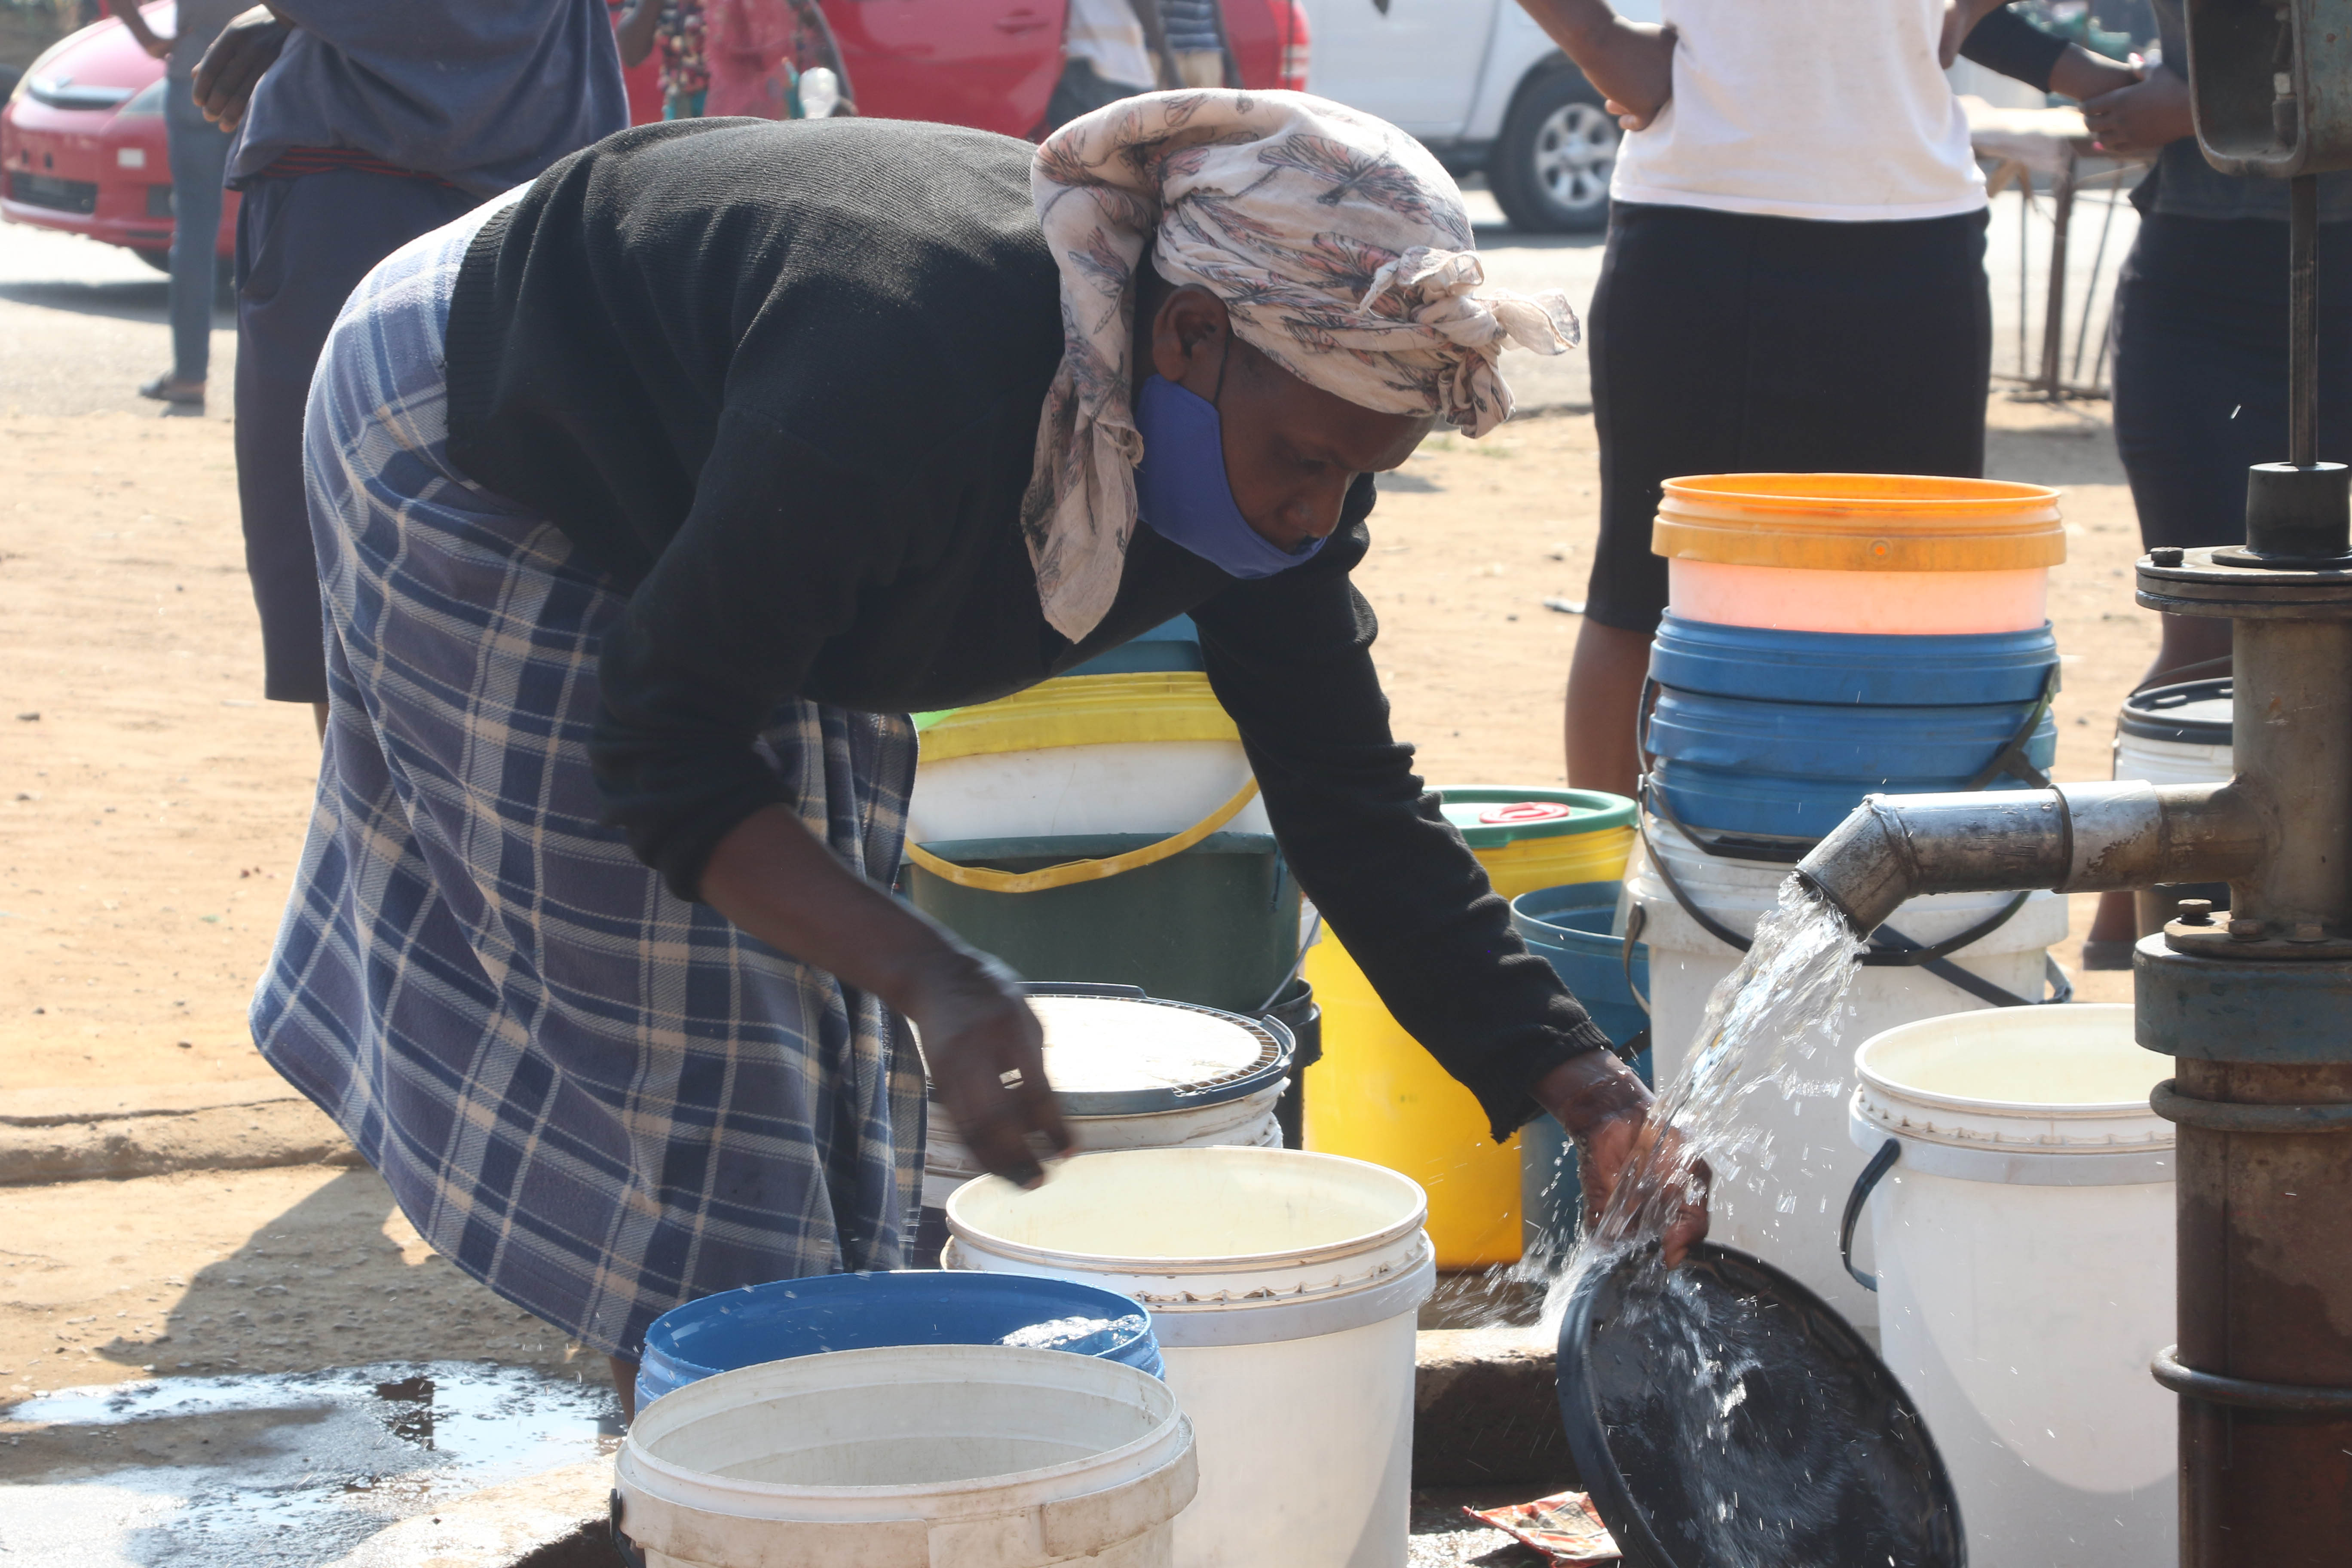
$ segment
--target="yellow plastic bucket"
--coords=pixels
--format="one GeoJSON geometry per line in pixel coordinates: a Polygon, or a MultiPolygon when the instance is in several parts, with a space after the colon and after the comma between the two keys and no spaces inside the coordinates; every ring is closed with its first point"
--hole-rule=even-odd
{"type": "MultiPolygon", "coordinates": [[[[1419,1181],[1429,1195],[1429,1229],[1440,1269],[1466,1269],[1517,1260],[1521,1248],[1519,1139],[1496,1146],[1479,1104],[1393,1018],[1339,940],[1328,935],[1309,954],[1304,970],[1322,1011],[1324,1056],[1307,1069],[1303,1123],[1307,1149],[1378,1163],[1419,1181]]],[[[1633,840],[1634,803],[1599,792],[1498,786],[1442,788],[1445,814],[1464,834],[1498,893],[1507,900],[1545,887],[1621,879],[1633,840]]]]}
{"type": "Polygon", "coordinates": [[[1747,473],[1667,479],[1654,528],[1653,552],[1669,560],[1669,610],[1682,619],[1791,630],[1911,635],[2032,630],[2045,620],[2047,570],[2065,559],[2065,537],[2054,489],[2027,483],[1916,476],[1747,473]]]}

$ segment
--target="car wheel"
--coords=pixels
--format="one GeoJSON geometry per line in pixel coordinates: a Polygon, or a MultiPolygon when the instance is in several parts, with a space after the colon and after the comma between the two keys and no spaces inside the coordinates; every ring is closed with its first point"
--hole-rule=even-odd
{"type": "Polygon", "coordinates": [[[1609,203],[1608,189],[1622,133],[1598,90],[1573,68],[1555,71],[1526,87],[1507,118],[1486,170],[1490,186],[1511,226],[1520,231],[1542,233],[1589,232],[1606,227],[1609,203]]]}
{"type": "Polygon", "coordinates": [[[132,253],[155,270],[168,275],[171,268],[169,249],[133,248],[132,253]]]}

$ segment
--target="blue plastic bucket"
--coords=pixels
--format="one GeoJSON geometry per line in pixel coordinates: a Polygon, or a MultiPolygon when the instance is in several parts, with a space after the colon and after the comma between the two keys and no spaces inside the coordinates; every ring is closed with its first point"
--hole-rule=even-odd
{"type": "Polygon", "coordinates": [[[1181,616],[1062,673],[1066,676],[1199,671],[1204,668],[1196,626],[1189,616],[1181,616]]]}
{"type": "Polygon", "coordinates": [[[665,1393],[723,1371],[827,1352],[911,1345],[1007,1344],[1058,1350],[1117,1362],[1161,1377],[1165,1370],[1148,1312],[1134,1300],[1103,1289],[1071,1281],[1009,1275],[928,1270],[837,1274],[744,1287],[689,1302],[660,1316],[647,1331],[636,1384],[637,1408],[641,1411],[665,1393]]]}
{"type": "MultiPolygon", "coordinates": [[[[1867,794],[1956,791],[1965,788],[2010,742],[2033,709],[2033,702],[1918,708],[1833,706],[1748,700],[1662,690],[1645,725],[1646,744],[1660,760],[1656,777],[1676,818],[1696,830],[1815,839],[1833,829],[1867,794]]],[[[2024,748],[2031,762],[2045,770],[2055,761],[2055,721],[2045,712],[2024,748]]],[[[2021,782],[2003,775],[1988,787],[2022,788],[2021,782]]]]}
{"type": "Polygon", "coordinates": [[[1774,702],[1908,708],[2029,704],[2039,700],[2057,656],[2053,631],[2048,624],[2033,630],[1961,635],[1893,636],[1786,631],[1694,621],[1668,616],[1663,619],[1653,647],[1651,674],[1662,686],[1682,692],[1774,702]]]}
{"type": "MultiPolygon", "coordinates": [[[[1633,944],[1631,985],[1627,983],[1622,938],[1610,934],[1621,888],[1617,881],[1600,881],[1542,889],[1522,895],[1511,903],[1513,925],[1532,952],[1545,958],[1612,1043],[1622,1046],[1643,1031],[1649,1019],[1634,996],[1634,985],[1648,990],[1648,953],[1643,943],[1633,944]]],[[[1543,1114],[1522,1130],[1522,1212],[1526,1248],[1534,1257],[1562,1250],[1574,1237],[1580,1195],[1574,1148],[1558,1121],[1543,1114]]],[[[1651,1056],[1645,1048],[1633,1063],[1645,1083],[1653,1080],[1651,1056]]]]}

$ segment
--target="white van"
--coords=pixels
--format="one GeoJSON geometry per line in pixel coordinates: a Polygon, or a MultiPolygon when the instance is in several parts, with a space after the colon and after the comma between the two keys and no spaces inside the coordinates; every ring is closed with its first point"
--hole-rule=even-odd
{"type": "MultiPolygon", "coordinates": [[[[1304,0],[1310,22],[1309,91],[1382,117],[1418,137],[1458,176],[1481,172],[1513,226],[1526,232],[1592,231],[1606,226],[1609,184],[1622,132],[1594,89],[1515,0],[1304,0]]],[[[1656,21],[1657,0],[1633,0],[1616,8],[1633,21],[1656,21]]]]}

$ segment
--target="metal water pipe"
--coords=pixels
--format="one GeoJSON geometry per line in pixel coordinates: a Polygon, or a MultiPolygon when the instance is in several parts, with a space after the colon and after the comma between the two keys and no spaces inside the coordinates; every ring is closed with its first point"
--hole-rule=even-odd
{"type": "Polygon", "coordinates": [[[2153,552],[2138,563],[2137,602],[2168,614],[2224,618],[2233,623],[2235,778],[2221,786],[2091,784],[1992,795],[1873,796],[1803,860],[1797,872],[1866,934],[1910,896],[1948,891],[2048,889],[2081,892],[2205,880],[2231,885],[2226,911],[2190,906],[2135,952],[2137,1041],[2179,1063],[2150,1103],[2177,1125],[2178,1344],[2156,1358],[2155,1376],[2179,1397],[2181,1561],[2185,1568],[2342,1568],[2352,1562],[2352,501],[2346,466],[2316,458],[2316,173],[2352,167],[2352,0],[2189,0],[2189,78],[2200,145],[2222,172],[2290,178],[2290,458],[2250,472],[2244,546],[2153,552]]]}

